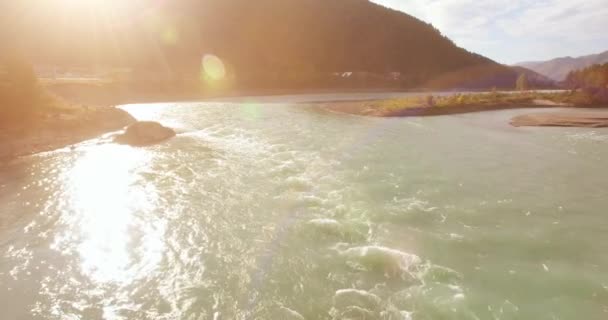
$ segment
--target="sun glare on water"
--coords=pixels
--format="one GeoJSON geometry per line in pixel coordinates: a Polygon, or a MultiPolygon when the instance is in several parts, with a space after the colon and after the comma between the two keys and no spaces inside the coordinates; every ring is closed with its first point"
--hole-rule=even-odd
{"type": "Polygon", "coordinates": [[[151,197],[154,193],[137,186],[136,176],[133,172],[136,168],[144,166],[146,161],[145,154],[140,150],[114,145],[110,145],[90,150],[78,160],[70,174],[69,187],[73,189],[71,202],[75,212],[72,218],[71,224],[79,227],[74,230],[75,234],[65,236],[69,238],[80,238],[77,251],[80,257],[82,270],[95,282],[128,282],[137,278],[142,268],[154,267],[158,261],[158,252],[160,252],[162,227],[144,225],[138,220],[137,212],[147,209],[152,201],[151,197]],[[143,257],[141,261],[134,261],[131,245],[134,241],[140,242],[142,251],[136,255],[143,257]],[[133,239],[133,230],[140,230],[141,239],[133,239]]]}

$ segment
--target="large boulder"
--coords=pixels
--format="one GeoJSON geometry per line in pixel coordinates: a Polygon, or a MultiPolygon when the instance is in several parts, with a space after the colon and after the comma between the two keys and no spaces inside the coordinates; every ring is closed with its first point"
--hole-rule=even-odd
{"type": "Polygon", "coordinates": [[[173,129],[162,126],[159,122],[145,121],[140,121],[128,126],[123,133],[118,135],[114,138],[114,142],[124,144],[135,146],[144,146],[158,143],[173,137],[177,134],[173,129]]]}

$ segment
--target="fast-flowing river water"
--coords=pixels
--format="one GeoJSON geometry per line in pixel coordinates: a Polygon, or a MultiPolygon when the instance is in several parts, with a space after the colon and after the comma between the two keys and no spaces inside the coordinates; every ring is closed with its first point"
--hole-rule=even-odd
{"type": "Polygon", "coordinates": [[[415,319],[608,319],[608,131],[599,129],[515,128],[508,126],[510,117],[527,111],[517,110],[422,118],[368,118],[327,112],[310,105],[293,103],[311,98],[285,97],[272,99],[241,99],[237,102],[176,103],[124,106],[138,118],[158,120],[181,131],[176,138],[152,147],[134,148],[90,141],[71,148],[14,160],[0,166],[0,319],[24,319],[415,319]]]}

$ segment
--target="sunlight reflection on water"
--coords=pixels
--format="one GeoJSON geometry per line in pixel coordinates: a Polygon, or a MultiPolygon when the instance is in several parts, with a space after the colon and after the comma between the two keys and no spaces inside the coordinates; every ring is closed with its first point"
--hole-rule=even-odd
{"type": "Polygon", "coordinates": [[[57,238],[56,245],[62,242],[69,247],[68,240],[75,238],[81,238],[76,249],[80,258],[83,272],[96,282],[114,282],[125,283],[137,279],[140,272],[149,271],[160,261],[163,244],[161,240],[164,229],[163,224],[149,227],[139,221],[137,214],[139,210],[152,208],[155,193],[137,186],[138,176],[133,171],[147,165],[146,153],[142,150],[116,145],[106,145],[90,150],[79,159],[69,173],[66,183],[70,192],[74,214],[63,218],[70,220],[66,224],[70,226],[61,238],[57,238]],[[137,254],[142,261],[134,261],[135,252],[132,251],[136,242],[142,252],[137,254]]]}

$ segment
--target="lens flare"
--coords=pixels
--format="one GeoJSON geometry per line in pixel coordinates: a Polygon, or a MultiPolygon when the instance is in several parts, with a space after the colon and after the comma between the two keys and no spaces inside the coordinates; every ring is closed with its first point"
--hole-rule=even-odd
{"type": "Polygon", "coordinates": [[[211,80],[222,80],[226,75],[226,70],[224,64],[220,58],[214,55],[208,54],[203,57],[202,64],[202,71],[204,79],[211,80]]]}
{"type": "Polygon", "coordinates": [[[174,45],[178,43],[179,41],[179,35],[178,30],[174,27],[171,26],[166,26],[163,31],[162,29],[161,35],[161,39],[164,45],[174,45]]]}

